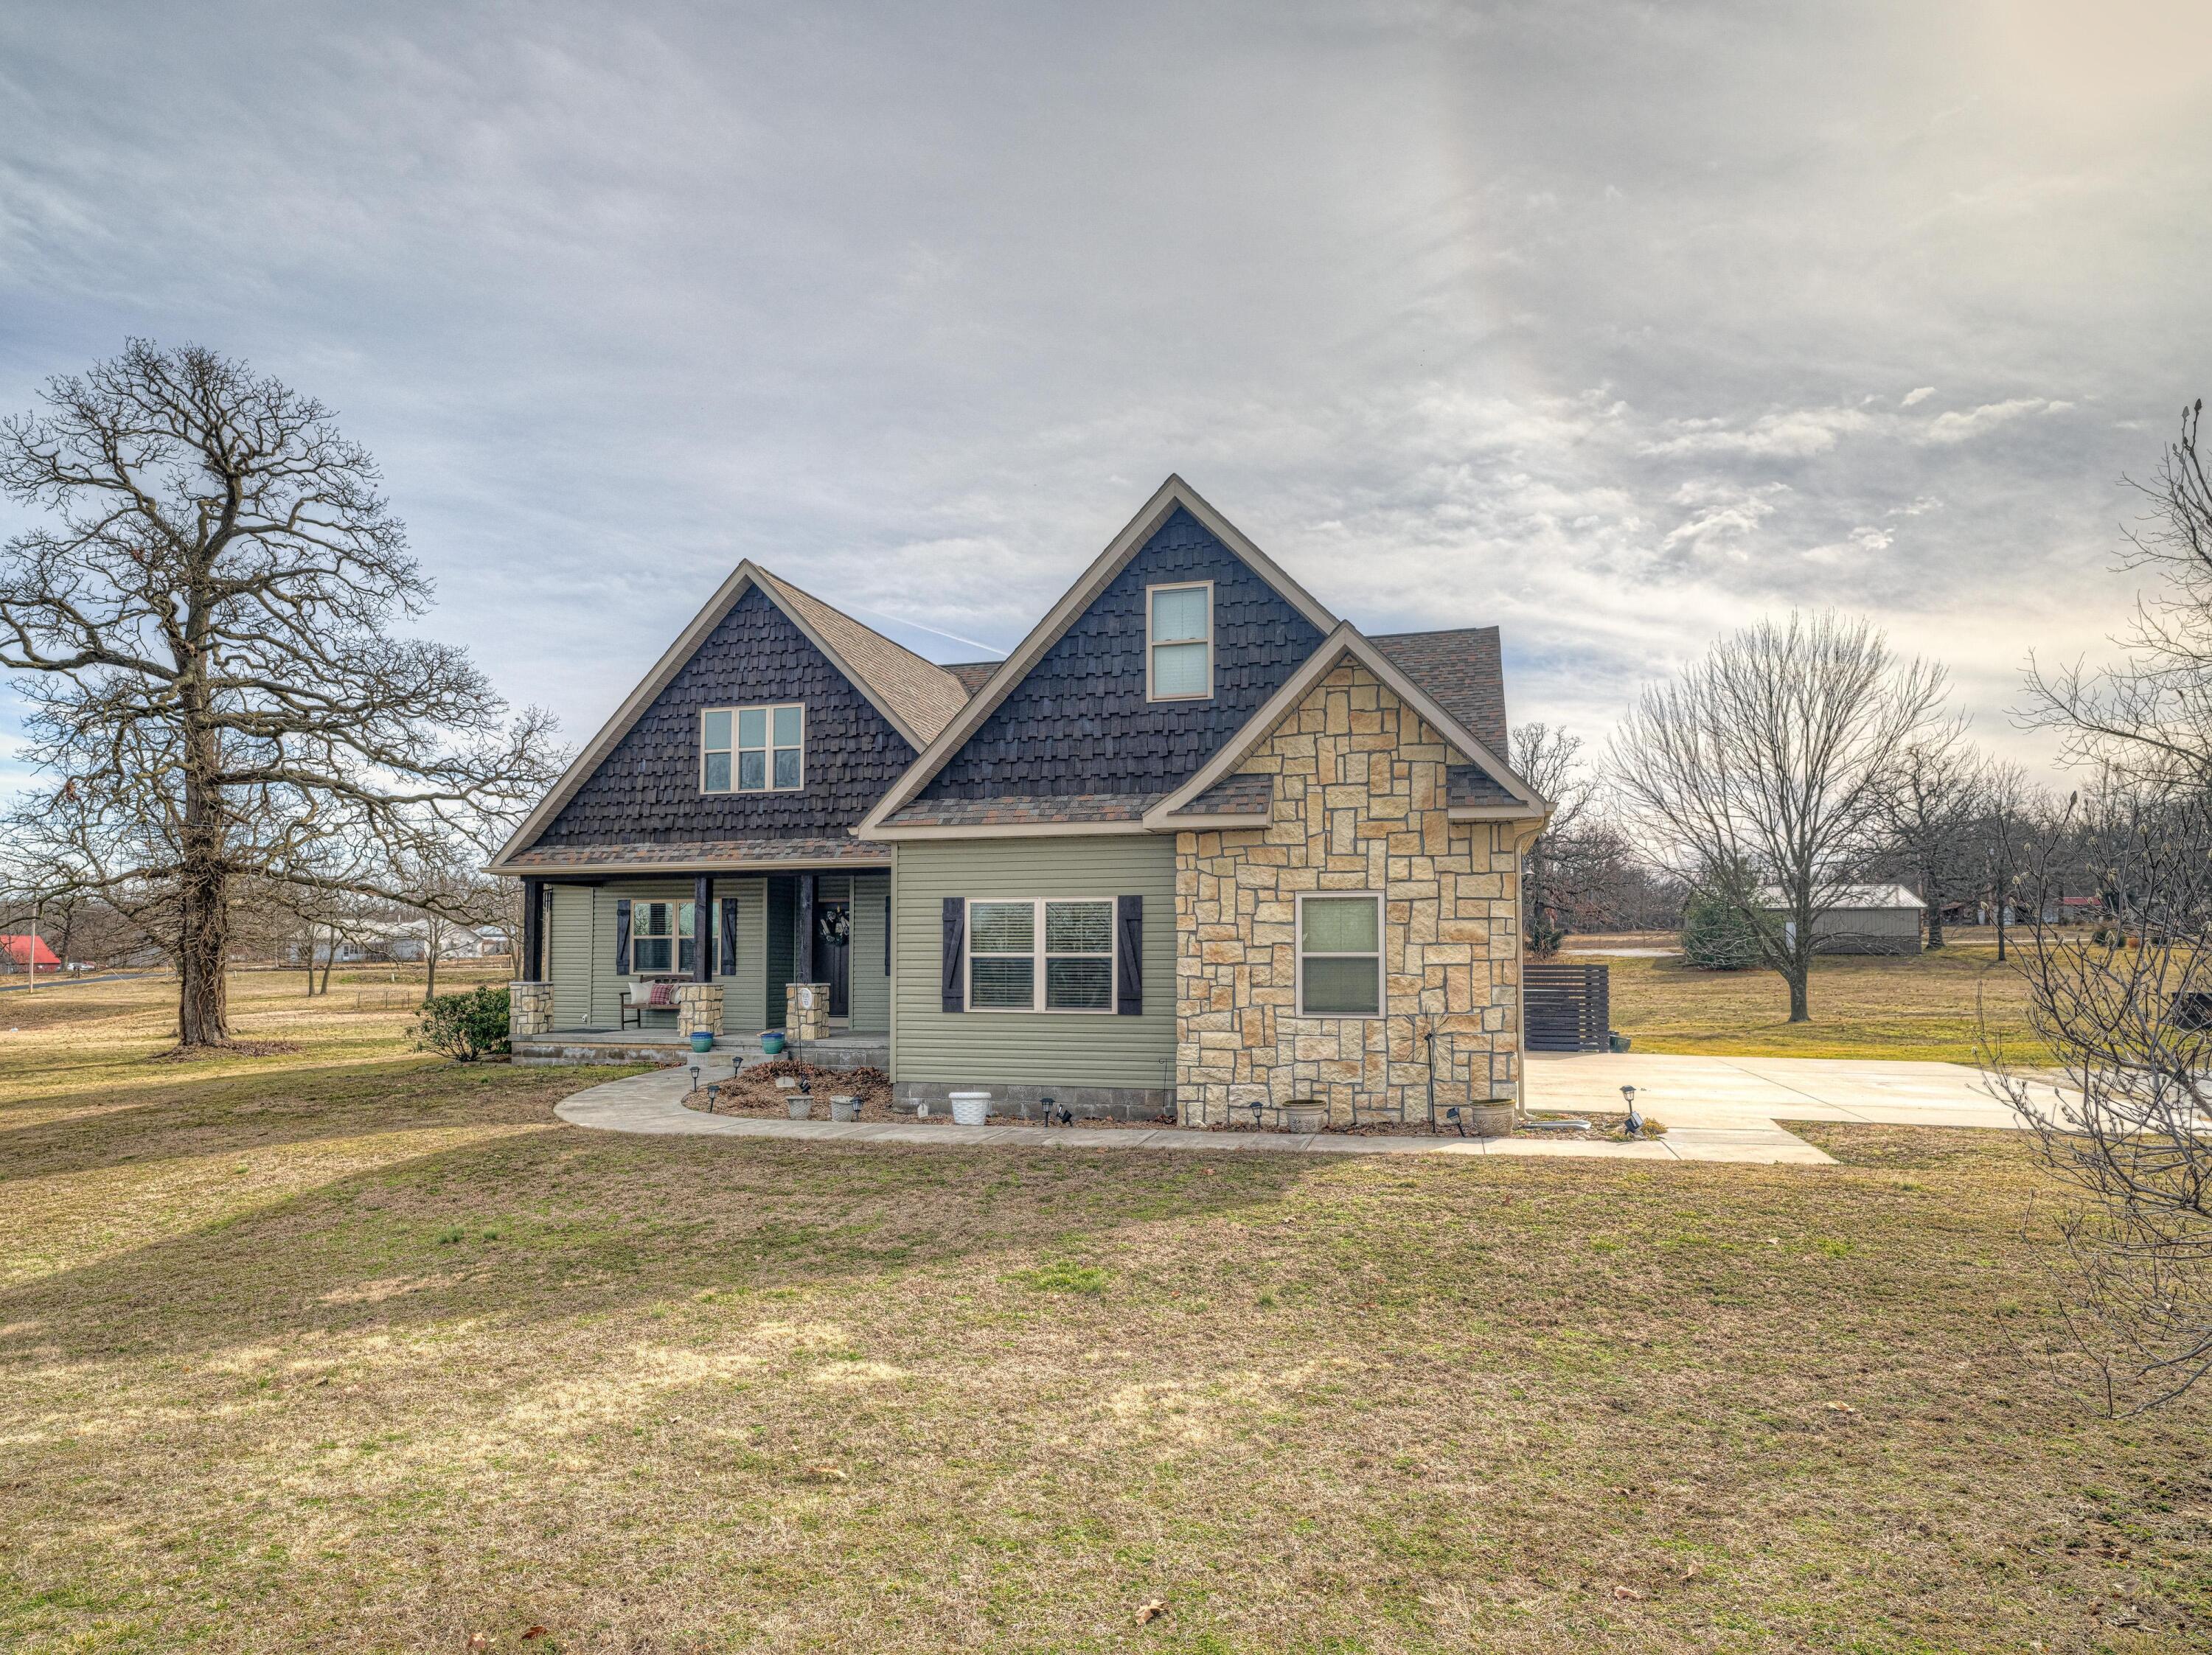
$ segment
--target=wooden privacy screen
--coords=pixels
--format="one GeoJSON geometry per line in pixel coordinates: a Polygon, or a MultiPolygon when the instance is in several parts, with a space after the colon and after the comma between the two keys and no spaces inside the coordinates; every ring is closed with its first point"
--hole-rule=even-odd
{"type": "Polygon", "coordinates": [[[1601,1052],[1607,1049],[1609,1028],[1609,967],[1603,964],[1523,963],[1522,995],[1526,1049],[1534,1052],[1601,1052]]]}

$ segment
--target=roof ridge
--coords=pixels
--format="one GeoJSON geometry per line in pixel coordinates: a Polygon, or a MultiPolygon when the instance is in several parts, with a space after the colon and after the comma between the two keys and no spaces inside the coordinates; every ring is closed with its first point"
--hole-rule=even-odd
{"type": "Polygon", "coordinates": [[[757,563],[754,567],[760,577],[772,583],[787,594],[803,598],[828,610],[880,640],[918,664],[950,676],[944,664],[931,661],[888,635],[860,621],[811,591],[798,586],[793,582],[757,563]]]}

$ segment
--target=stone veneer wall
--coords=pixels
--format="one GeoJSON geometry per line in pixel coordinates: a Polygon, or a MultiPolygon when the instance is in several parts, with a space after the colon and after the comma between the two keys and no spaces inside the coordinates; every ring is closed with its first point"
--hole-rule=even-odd
{"type": "Polygon", "coordinates": [[[1335,1124],[1376,1112],[1425,1118],[1429,1070],[1423,1034],[1436,1032],[1437,1106],[1517,1094],[1519,1078],[1519,855],[1510,824],[1454,824],[1446,820],[1446,765],[1457,761],[1437,733],[1355,660],[1340,663],[1239,769],[1276,776],[1272,823],[1267,829],[1180,833],[1176,853],[1178,1113],[1188,1124],[1216,1124],[1257,1102],[1325,1100],[1335,1124]],[[1302,892],[1378,891],[1384,897],[1384,1015],[1373,1019],[1298,1016],[1296,1008],[1295,897],[1302,892]]]}

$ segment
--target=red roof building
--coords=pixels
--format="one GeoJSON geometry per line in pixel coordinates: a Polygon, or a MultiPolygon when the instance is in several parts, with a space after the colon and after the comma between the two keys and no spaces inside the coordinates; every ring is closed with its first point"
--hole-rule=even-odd
{"type": "Polygon", "coordinates": [[[0,954],[6,955],[6,969],[15,972],[25,969],[27,961],[33,963],[38,971],[58,971],[61,962],[42,939],[35,935],[0,935],[0,954]]]}

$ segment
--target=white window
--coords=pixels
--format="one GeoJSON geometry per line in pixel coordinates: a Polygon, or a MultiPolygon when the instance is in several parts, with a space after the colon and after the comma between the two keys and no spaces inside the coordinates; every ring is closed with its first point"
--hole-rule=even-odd
{"type": "Polygon", "coordinates": [[[639,975],[674,972],[690,974],[696,962],[696,906],[690,900],[679,903],[639,901],[632,904],[631,972],[639,975]]]}
{"type": "Polygon", "coordinates": [[[1381,898],[1375,894],[1301,894],[1297,902],[1299,1010],[1304,1015],[1368,1017],[1381,1015],[1382,999],[1381,942],[1382,928],[1381,898]]]}
{"type": "Polygon", "coordinates": [[[708,710],[702,713],[702,791],[709,793],[798,790],[804,786],[804,707],[803,703],[708,710]]]}
{"type": "Polygon", "coordinates": [[[1147,695],[1152,700],[1206,699],[1212,695],[1212,583],[1201,582],[1147,587],[1147,695]]]}
{"type": "Polygon", "coordinates": [[[975,1010],[1113,1012],[1116,984],[1114,944],[1115,901],[1106,899],[969,901],[968,908],[969,1006],[975,1010]]]}

